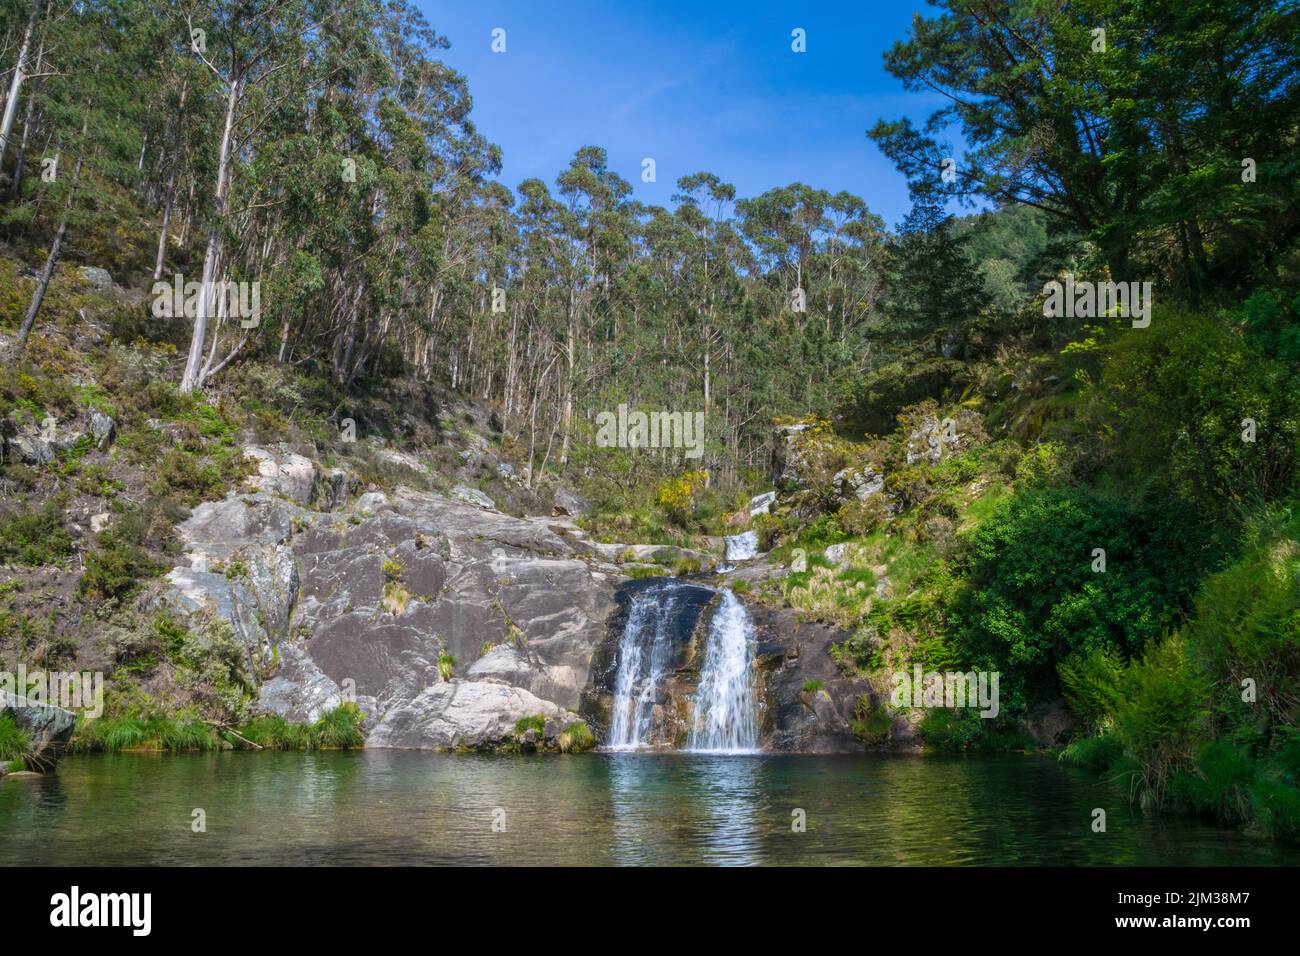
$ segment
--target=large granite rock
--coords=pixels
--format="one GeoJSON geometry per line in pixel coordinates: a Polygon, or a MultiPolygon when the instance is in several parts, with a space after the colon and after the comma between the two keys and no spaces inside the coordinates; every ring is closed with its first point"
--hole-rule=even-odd
{"type": "Polygon", "coordinates": [[[550,727],[560,727],[579,718],[575,714],[521,688],[494,681],[473,681],[453,680],[426,688],[414,698],[387,709],[382,719],[368,737],[367,745],[421,749],[481,748],[511,743],[515,740],[515,723],[521,719],[541,716],[550,727]]]}
{"type": "Polygon", "coordinates": [[[75,724],[74,713],[59,707],[33,701],[6,690],[0,690],[0,714],[10,714],[17,725],[29,738],[31,751],[26,760],[29,770],[48,771],[53,769],[72,735],[75,724]]]}
{"type": "Polygon", "coordinates": [[[320,471],[311,459],[279,447],[273,451],[256,446],[247,446],[242,449],[244,456],[252,461],[257,474],[248,479],[249,485],[257,490],[280,495],[302,505],[311,505],[316,499],[320,490],[320,471]]]}
{"type": "Polygon", "coordinates": [[[180,527],[188,563],[171,571],[161,601],[193,619],[224,619],[248,650],[251,670],[261,672],[260,708],[296,721],[313,720],[345,700],[356,700],[367,716],[368,745],[402,747],[492,747],[521,716],[571,719],[589,675],[592,653],[605,635],[605,621],[613,609],[614,578],[608,561],[567,527],[545,519],[518,519],[479,505],[401,488],[391,495],[364,494],[349,512],[316,511],[268,490],[200,505],[180,527]],[[451,657],[454,680],[448,684],[439,671],[451,657]]]}

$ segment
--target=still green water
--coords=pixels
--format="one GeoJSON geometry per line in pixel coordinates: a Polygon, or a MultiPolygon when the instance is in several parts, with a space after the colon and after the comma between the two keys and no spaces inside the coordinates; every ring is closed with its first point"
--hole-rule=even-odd
{"type": "Polygon", "coordinates": [[[611,754],[494,757],[377,750],[333,753],[222,753],[174,756],[133,755],[66,758],[50,778],[0,780],[0,862],[10,864],[91,865],[517,864],[1222,865],[1300,864],[1300,852],[1180,816],[1145,814],[1129,806],[1123,792],[1046,757],[732,756],[611,754]],[[1091,832],[1094,807],[1107,810],[1107,832],[1091,832]],[[806,832],[792,832],[793,809],[806,813],[806,832]],[[206,813],[206,833],[191,831],[196,808],[206,813]]]}

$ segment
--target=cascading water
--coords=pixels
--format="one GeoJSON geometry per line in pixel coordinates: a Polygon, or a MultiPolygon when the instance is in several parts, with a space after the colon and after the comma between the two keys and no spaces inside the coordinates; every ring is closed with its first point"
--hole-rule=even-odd
{"type": "Polygon", "coordinates": [[[673,581],[665,581],[634,595],[620,644],[611,722],[606,747],[613,750],[628,750],[649,746],[656,693],[672,659],[672,624],[683,595],[683,586],[673,581]]]}
{"type": "Polygon", "coordinates": [[[757,533],[752,530],[737,535],[733,535],[725,537],[726,549],[725,559],[729,562],[751,560],[757,556],[758,550],[758,544],[757,533]]]}
{"type": "Polygon", "coordinates": [[[695,715],[689,746],[692,751],[715,752],[752,752],[758,749],[753,680],[753,666],[756,641],[752,622],[742,602],[728,589],[722,592],[722,601],[711,622],[703,670],[696,694],[695,715]]]}

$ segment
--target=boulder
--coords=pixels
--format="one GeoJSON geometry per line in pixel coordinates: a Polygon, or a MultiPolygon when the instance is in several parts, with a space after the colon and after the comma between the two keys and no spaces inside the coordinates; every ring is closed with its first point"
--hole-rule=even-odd
{"type": "Polygon", "coordinates": [[[75,717],[73,713],[60,707],[33,701],[7,690],[0,690],[0,714],[9,714],[29,739],[31,750],[26,762],[31,770],[48,771],[53,769],[72,735],[75,725],[75,717]]]}
{"type": "Polygon", "coordinates": [[[180,529],[190,556],[224,563],[227,576],[202,567],[179,567],[170,572],[162,600],[182,614],[226,619],[260,669],[278,659],[278,666],[260,685],[259,709],[295,720],[313,720],[345,699],[355,699],[367,716],[368,746],[493,747],[520,716],[550,715],[562,726],[577,705],[612,606],[613,585],[591,547],[552,520],[522,519],[439,495],[400,488],[390,497],[376,492],[361,497],[346,517],[313,511],[265,492],[200,505],[180,529]],[[468,695],[453,705],[425,693],[441,686],[437,664],[444,653],[454,657],[468,695]],[[478,713],[494,701],[506,709],[499,721],[478,713]],[[475,691],[475,684],[507,690],[475,691]]]}
{"type": "Polygon", "coordinates": [[[258,490],[283,496],[301,505],[309,505],[315,501],[318,491],[319,474],[315,463],[303,456],[283,450],[273,452],[257,446],[244,446],[243,455],[254,462],[257,474],[248,480],[250,485],[258,490]]]}
{"type": "Polygon", "coordinates": [[[1046,747],[1059,747],[1068,744],[1078,731],[1078,722],[1063,699],[1057,699],[1034,708],[1027,716],[1025,722],[1028,730],[1038,745],[1046,747]]]}
{"type": "Polygon", "coordinates": [[[114,284],[112,277],[106,269],[90,266],[81,266],[80,271],[81,279],[88,285],[98,291],[106,291],[112,288],[114,284]]]}
{"type": "MultiPolygon", "coordinates": [[[[498,682],[454,680],[425,688],[414,698],[389,709],[368,738],[368,745],[402,748],[423,749],[483,748],[516,742],[515,723],[521,719],[540,716],[561,726],[577,719],[576,715],[525,690],[498,682]]],[[[536,731],[530,730],[533,746],[538,742],[536,731]]]]}
{"type": "Polygon", "coordinates": [[[566,487],[561,487],[556,489],[553,499],[553,513],[557,515],[566,515],[576,517],[583,517],[591,512],[591,504],[585,497],[566,487]]]}
{"type": "Polygon", "coordinates": [[[839,496],[846,500],[855,498],[860,501],[865,501],[884,490],[884,476],[868,466],[862,469],[846,468],[836,473],[832,479],[839,496]]]}
{"type": "Polygon", "coordinates": [[[100,411],[94,411],[90,416],[89,425],[91,434],[94,439],[96,447],[101,452],[107,451],[116,434],[116,423],[112,417],[100,411]]]}

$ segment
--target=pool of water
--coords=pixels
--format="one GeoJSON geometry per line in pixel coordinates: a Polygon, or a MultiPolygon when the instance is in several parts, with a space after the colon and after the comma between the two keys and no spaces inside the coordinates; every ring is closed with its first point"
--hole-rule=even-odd
{"type": "Polygon", "coordinates": [[[1131,807],[1120,790],[1046,757],[754,756],[613,753],[566,756],[484,756],[374,750],[330,753],[234,753],[71,757],[49,778],[0,780],[0,863],[72,865],[532,864],[1203,865],[1275,865],[1300,863],[1300,851],[1182,816],[1147,814],[1131,807]],[[1092,832],[1093,809],[1107,810],[1106,833],[1092,832]],[[206,832],[193,832],[194,811],[202,811],[206,832]],[[794,830],[799,810],[806,822],[804,832],[794,830]]]}

